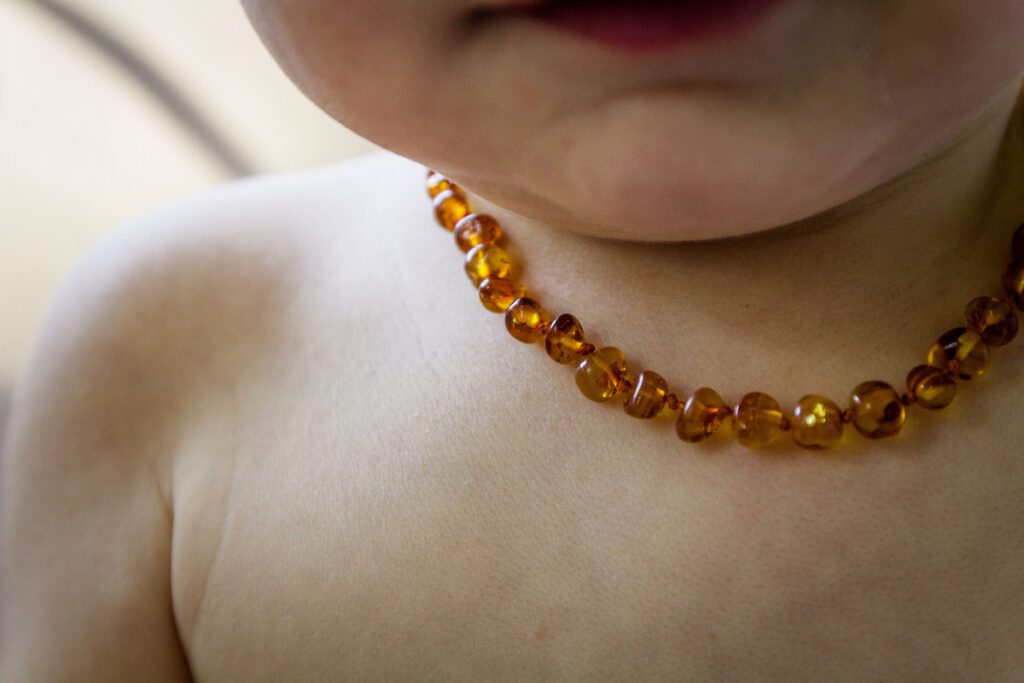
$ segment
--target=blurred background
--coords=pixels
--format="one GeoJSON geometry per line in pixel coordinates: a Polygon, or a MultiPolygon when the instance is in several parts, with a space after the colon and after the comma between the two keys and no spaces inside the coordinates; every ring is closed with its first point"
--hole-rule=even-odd
{"type": "Polygon", "coordinates": [[[9,407],[10,393],[50,300],[65,273],[100,234],[140,211],[244,175],[292,170],[331,162],[370,151],[372,146],[335,123],[301,95],[263,50],[235,0],[0,0],[0,438],[9,407]]]}

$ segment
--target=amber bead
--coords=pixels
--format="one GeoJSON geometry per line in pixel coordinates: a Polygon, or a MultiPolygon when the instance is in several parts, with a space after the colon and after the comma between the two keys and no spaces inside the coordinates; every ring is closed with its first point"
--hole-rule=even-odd
{"type": "Polygon", "coordinates": [[[469,206],[464,196],[452,189],[447,189],[438,194],[433,200],[436,220],[443,227],[449,230],[453,230],[457,223],[469,213],[469,206]]]}
{"type": "Polygon", "coordinates": [[[470,214],[459,220],[454,229],[455,242],[464,253],[481,244],[494,244],[502,237],[503,233],[501,226],[496,219],[486,214],[470,214]]]}
{"type": "Polygon", "coordinates": [[[703,387],[694,392],[688,399],[678,417],[676,424],[676,430],[679,438],[690,443],[698,443],[715,434],[732,412],[718,392],[708,387],[703,387]]]}
{"type": "Polygon", "coordinates": [[[624,355],[617,347],[604,347],[588,355],[578,367],[575,374],[575,381],[581,392],[588,398],[597,402],[606,402],[616,394],[621,379],[626,371],[626,363],[624,355]]]}
{"type": "Polygon", "coordinates": [[[850,406],[853,411],[852,425],[865,437],[873,439],[885,438],[898,434],[904,425],[906,412],[899,393],[894,387],[882,381],[869,381],[858,385],[852,392],[850,398],[850,406]]]}
{"type": "Polygon", "coordinates": [[[983,375],[989,366],[990,358],[990,351],[977,332],[961,327],[949,331],[942,335],[929,350],[927,358],[928,364],[949,372],[964,380],[974,379],[983,375]]]}
{"type": "Polygon", "coordinates": [[[779,402],[769,395],[757,391],[743,396],[734,409],[733,430],[738,443],[748,448],[758,449],[770,446],[782,432],[783,412],[779,402]]]}
{"type": "Polygon", "coordinates": [[[624,404],[625,411],[628,415],[642,419],[651,419],[660,414],[665,405],[668,391],[668,382],[656,372],[648,370],[641,372],[624,404]]]}
{"type": "Polygon", "coordinates": [[[430,171],[427,177],[427,188],[429,196],[433,199],[443,192],[452,188],[452,183],[448,178],[441,174],[434,171],[430,171]]]}
{"type": "Polygon", "coordinates": [[[1019,327],[1019,320],[1012,307],[1008,302],[991,297],[983,296],[975,299],[967,306],[966,317],[969,328],[979,334],[983,342],[990,346],[1002,346],[1007,344],[1016,337],[1019,327]]]}
{"type": "Polygon", "coordinates": [[[547,353],[552,359],[561,364],[577,364],[583,360],[586,343],[584,332],[581,324],[575,317],[569,314],[561,314],[553,321],[547,331],[545,339],[545,348],[547,353]]]}
{"type": "Polygon", "coordinates": [[[1024,259],[1017,259],[1007,267],[1003,277],[1003,287],[1006,292],[1014,302],[1018,309],[1024,310],[1024,259]]]}
{"type": "Polygon", "coordinates": [[[1024,261],[1024,224],[1021,224],[1017,229],[1012,240],[1012,250],[1013,258],[1018,261],[1024,261]]]}
{"type": "Polygon", "coordinates": [[[477,287],[485,280],[490,278],[507,279],[512,269],[511,260],[503,249],[491,244],[482,244],[470,250],[465,259],[465,271],[477,287]]]}
{"type": "Polygon", "coordinates": [[[908,392],[913,396],[915,404],[925,408],[934,410],[944,408],[952,402],[956,395],[957,387],[955,380],[940,369],[930,365],[918,365],[908,373],[907,380],[908,392]]]}
{"type": "Polygon", "coordinates": [[[840,442],[843,431],[842,413],[837,404],[824,396],[808,395],[800,399],[793,411],[791,422],[791,431],[793,439],[799,446],[811,449],[822,449],[834,446],[840,442]]]}
{"type": "Polygon", "coordinates": [[[494,277],[483,280],[479,285],[478,292],[480,299],[485,308],[496,313],[504,313],[515,300],[525,296],[525,288],[517,283],[508,280],[494,277]]]}
{"type": "Polygon", "coordinates": [[[521,297],[513,302],[506,311],[505,316],[506,327],[511,335],[518,340],[525,343],[537,343],[543,340],[548,327],[551,322],[548,312],[536,301],[527,297],[521,297]]]}

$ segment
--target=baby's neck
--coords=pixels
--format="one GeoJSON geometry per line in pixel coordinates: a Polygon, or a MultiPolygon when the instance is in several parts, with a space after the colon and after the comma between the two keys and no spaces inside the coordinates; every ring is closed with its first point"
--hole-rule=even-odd
{"type": "Polygon", "coordinates": [[[471,193],[474,208],[497,215],[509,231],[512,255],[522,265],[525,284],[554,313],[573,312],[598,342],[618,346],[642,365],[689,384],[711,384],[730,396],[758,388],[792,400],[813,390],[843,397],[857,382],[876,378],[898,383],[939,334],[962,323],[962,309],[974,296],[998,293],[1000,270],[1007,260],[1013,229],[1024,217],[1024,117],[1007,99],[991,109],[952,147],[894,181],[844,205],[788,226],[743,238],[694,243],[646,244],[588,238],[518,216],[471,193]]]}

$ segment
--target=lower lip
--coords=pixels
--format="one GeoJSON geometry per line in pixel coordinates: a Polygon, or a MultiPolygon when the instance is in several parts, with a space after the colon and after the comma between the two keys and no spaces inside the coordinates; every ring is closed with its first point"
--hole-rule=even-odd
{"type": "Polygon", "coordinates": [[[545,4],[519,9],[516,13],[568,33],[624,51],[635,52],[658,51],[689,43],[703,43],[734,36],[754,24],[774,7],[780,4],[780,0],[645,0],[630,3],[622,0],[555,0],[545,4]]]}

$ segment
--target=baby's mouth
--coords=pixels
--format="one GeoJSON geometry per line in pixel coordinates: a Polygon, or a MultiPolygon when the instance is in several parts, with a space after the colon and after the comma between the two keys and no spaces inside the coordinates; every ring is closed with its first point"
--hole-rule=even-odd
{"type": "Polygon", "coordinates": [[[631,2],[620,0],[512,0],[496,11],[504,14],[529,19],[553,28],[622,50],[641,52],[664,49],[687,43],[707,42],[739,32],[757,21],[783,0],[642,0],[631,2]]]}

